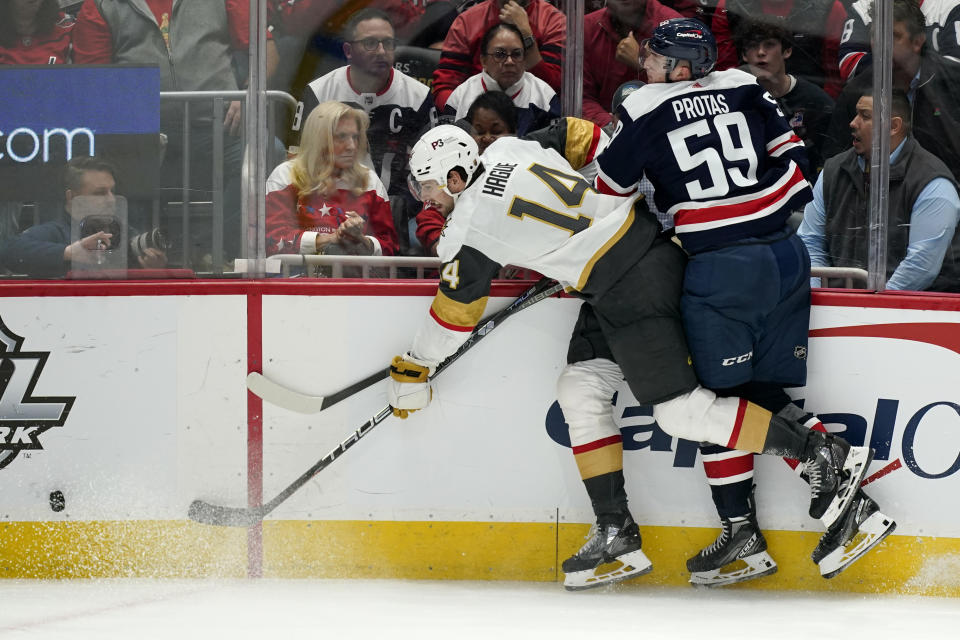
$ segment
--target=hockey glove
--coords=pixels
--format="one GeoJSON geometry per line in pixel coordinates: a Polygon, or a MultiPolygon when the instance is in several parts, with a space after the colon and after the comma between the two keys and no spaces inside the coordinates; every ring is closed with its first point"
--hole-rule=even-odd
{"type": "Polygon", "coordinates": [[[388,383],[387,396],[394,415],[404,419],[413,411],[427,407],[432,397],[432,391],[429,385],[428,379],[434,368],[427,363],[415,358],[408,353],[403,356],[394,356],[390,366],[390,379],[388,383]]]}

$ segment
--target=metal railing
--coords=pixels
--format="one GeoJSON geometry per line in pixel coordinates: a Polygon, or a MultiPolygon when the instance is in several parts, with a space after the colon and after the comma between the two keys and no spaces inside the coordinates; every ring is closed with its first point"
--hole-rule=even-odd
{"type": "MultiPolygon", "coordinates": [[[[425,279],[427,271],[438,270],[443,262],[437,257],[352,256],[283,254],[268,258],[268,271],[289,277],[298,269],[303,271],[302,275],[309,277],[324,277],[340,278],[344,277],[344,267],[359,269],[362,278],[381,277],[398,278],[398,269],[408,269],[415,272],[416,279],[425,279]],[[371,273],[373,269],[385,270],[386,275],[371,273]],[[325,268],[330,270],[326,275],[320,271],[325,268]]],[[[812,267],[811,277],[843,280],[843,288],[865,288],[868,281],[867,270],[856,268],[830,267],[812,267]]],[[[527,279],[537,277],[530,270],[507,266],[501,270],[500,276],[509,278],[520,276],[527,279]]]]}
{"type": "Polygon", "coordinates": [[[827,280],[838,279],[843,280],[843,288],[851,288],[866,289],[869,281],[869,276],[867,270],[856,268],[834,267],[812,267],[811,272],[811,276],[821,278],[821,285],[824,287],[828,286],[827,280]]]}
{"type": "MultiPolygon", "coordinates": [[[[212,203],[212,237],[211,258],[214,272],[221,273],[224,262],[223,228],[224,212],[224,129],[225,103],[239,101],[245,105],[247,97],[247,91],[212,91],[160,92],[161,104],[179,103],[183,104],[181,145],[182,153],[181,182],[179,187],[180,199],[182,244],[184,267],[191,267],[190,243],[191,209],[198,203],[212,203]],[[212,184],[202,186],[211,190],[211,201],[195,201],[192,196],[190,139],[193,126],[191,108],[196,103],[211,103],[213,108],[211,128],[212,136],[212,184]]],[[[266,118],[269,138],[277,134],[272,129],[277,121],[277,105],[285,106],[292,111],[296,109],[298,102],[293,96],[284,91],[266,91],[268,109],[266,118]]],[[[241,255],[246,256],[245,240],[248,220],[244,211],[239,229],[234,230],[240,237],[241,255]]],[[[240,148],[245,154],[246,142],[245,127],[240,126],[240,148]]],[[[155,202],[153,217],[154,226],[159,226],[159,202],[155,202]]],[[[245,118],[248,111],[244,108],[243,113],[245,118]]]]}

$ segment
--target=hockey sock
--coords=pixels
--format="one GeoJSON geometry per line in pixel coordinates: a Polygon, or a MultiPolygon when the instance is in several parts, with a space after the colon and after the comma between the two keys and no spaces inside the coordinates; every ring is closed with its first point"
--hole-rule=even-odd
{"type": "Polygon", "coordinates": [[[627,506],[627,497],[624,486],[624,477],[622,469],[590,478],[583,481],[591,501],[598,525],[622,525],[625,518],[629,513],[627,506]]]}
{"type": "MultiPolygon", "coordinates": [[[[717,391],[717,395],[740,396],[766,409],[803,425],[807,428],[826,433],[826,429],[820,420],[813,414],[804,410],[794,403],[781,385],[773,383],[757,382],[750,382],[732,388],[717,391]]],[[[784,462],[794,470],[799,466],[799,459],[785,457],[784,462]]]]}
{"type": "Polygon", "coordinates": [[[729,449],[715,445],[701,444],[700,449],[703,459],[703,465],[711,491],[712,498],[721,519],[728,519],[749,514],[750,508],[748,501],[753,484],[754,468],[753,454],[729,449]]]}
{"type": "MultiPolygon", "coordinates": [[[[749,514],[752,510],[749,501],[753,485],[754,469],[753,454],[710,444],[701,444],[700,449],[703,459],[703,463],[714,504],[721,519],[728,519],[749,514]]],[[[769,383],[749,382],[735,387],[714,391],[718,396],[743,398],[773,413],[778,412],[791,401],[781,386],[769,383]]]]}
{"type": "Polygon", "coordinates": [[[573,447],[573,451],[577,465],[599,524],[621,524],[627,511],[627,498],[622,467],[623,450],[621,435],[616,435],[573,447]]]}

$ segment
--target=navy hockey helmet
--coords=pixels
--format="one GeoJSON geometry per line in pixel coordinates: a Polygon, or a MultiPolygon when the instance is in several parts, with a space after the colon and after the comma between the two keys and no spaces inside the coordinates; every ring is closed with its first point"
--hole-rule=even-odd
{"type": "Polygon", "coordinates": [[[611,109],[611,113],[615,113],[619,107],[628,96],[646,84],[644,82],[637,80],[632,80],[622,83],[616,90],[612,98],[611,109]]]}
{"type": "Polygon", "coordinates": [[[693,78],[700,78],[712,71],[717,61],[717,48],[716,41],[711,31],[700,21],[689,18],[676,18],[660,22],[647,42],[651,51],[668,58],[668,73],[672,71],[680,60],[689,60],[693,78]]]}

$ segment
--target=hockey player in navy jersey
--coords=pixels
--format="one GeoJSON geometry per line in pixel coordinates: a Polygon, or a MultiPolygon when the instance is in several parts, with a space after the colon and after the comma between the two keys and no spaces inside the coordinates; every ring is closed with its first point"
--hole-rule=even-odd
{"type": "Polygon", "coordinates": [[[479,158],[475,139],[457,126],[443,125],[424,134],[410,153],[411,183],[423,201],[432,201],[451,214],[437,247],[442,263],[439,289],[408,353],[393,358],[387,398],[399,418],[428,405],[432,395],[428,379],[438,364],[464,343],[483,314],[492,280],[505,264],[534,270],[565,284],[570,292],[584,300],[568,349],[567,364],[558,381],[558,400],[569,426],[575,460],[596,516],[596,525],[584,547],[562,564],[567,589],[587,588],[645,573],[652,567],[641,549],[640,532],[627,506],[622,465],[622,442],[609,402],[624,376],[638,401],[654,406],[654,417],[665,431],[677,437],[720,444],[757,453],[794,456],[809,466],[811,481],[811,515],[835,522],[844,520],[873,452],[868,447],[854,447],[834,436],[808,429],[788,415],[777,415],[737,397],[719,397],[697,384],[681,323],[679,302],[685,255],[679,247],[665,238],[641,195],[618,199],[597,193],[561,154],[534,141],[505,136],[493,142],[479,158]],[[623,565],[609,572],[601,566],[616,561],[623,565]]]}
{"type": "MultiPolygon", "coordinates": [[[[703,24],[686,18],[661,22],[640,52],[649,83],[629,96],[619,108],[620,123],[609,145],[598,158],[597,190],[622,197],[633,193],[644,175],[654,184],[657,209],[674,217],[676,237],[690,256],[683,281],[682,318],[698,381],[721,396],[741,396],[785,418],[825,432],[819,420],[793,403],[783,388],[805,384],[810,297],[809,282],[810,260],[803,244],[786,224],[789,214],[811,200],[811,187],[804,178],[806,158],[802,141],[793,133],[773,99],[750,74],[739,70],[711,71],[716,60],[715,38],[703,24]]],[[[777,571],[757,522],[752,493],[753,455],[738,454],[715,444],[701,445],[705,468],[723,528],[717,540],[688,561],[692,583],[716,586],[767,575],[777,571]],[[746,569],[733,562],[745,559],[746,569]]],[[[838,520],[822,522],[828,528],[812,555],[823,576],[832,578],[890,534],[895,525],[862,490],[856,491],[853,508],[838,520]]],[[[800,467],[802,477],[816,483],[815,470],[800,467]]]]}

